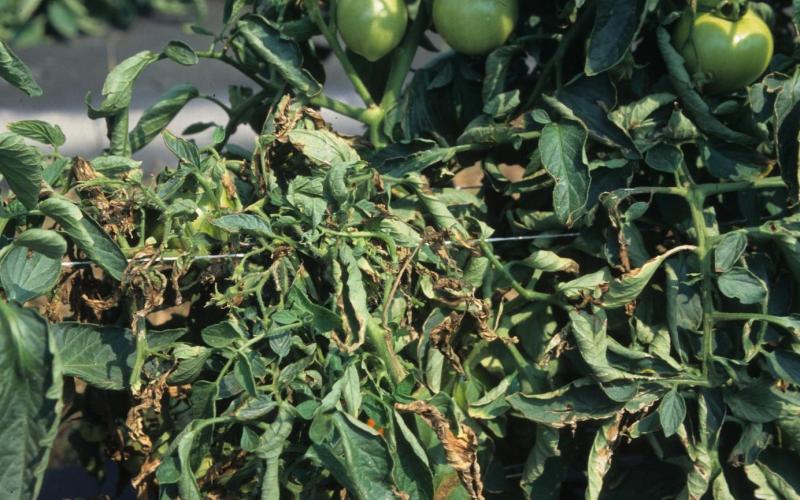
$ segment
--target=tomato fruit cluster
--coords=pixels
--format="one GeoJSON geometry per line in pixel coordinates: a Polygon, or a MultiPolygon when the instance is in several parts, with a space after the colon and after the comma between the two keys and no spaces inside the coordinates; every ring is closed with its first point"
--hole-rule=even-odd
{"type": "Polygon", "coordinates": [[[680,19],[673,33],[674,44],[685,60],[686,65],[691,73],[705,73],[709,79],[703,88],[714,93],[729,93],[743,88],[753,82],[766,70],[773,55],[773,37],[767,24],[751,10],[747,10],[743,16],[737,20],[725,19],[712,12],[702,12],[694,15],[688,9],[680,19]]]}
{"type": "MultiPolygon", "coordinates": [[[[519,9],[518,0],[471,0],[465,3],[460,0],[435,0],[433,4],[433,24],[442,37],[455,51],[468,55],[484,55],[507,42],[517,22],[519,9]]],[[[336,7],[336,18],[340,34],[351,51],[373,62],[384,57],[398,46],[405,34],[408,22],[408,13],[404,0],[340,0],[336,7]]]]}

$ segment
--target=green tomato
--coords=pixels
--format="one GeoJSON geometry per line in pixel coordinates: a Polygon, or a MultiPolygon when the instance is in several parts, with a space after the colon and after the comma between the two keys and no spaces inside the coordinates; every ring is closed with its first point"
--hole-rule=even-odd
{"type": "Polygon", "coordinates": [[[518,14],[518,0],[434,0],[433,11],[433,22],[438,32],[451,47],[457,52],[469,55],[484,55],[505,43],[516,25],[518,14]]]}
{"type": "Polygon", "coordinates": [[[686,11],[673,32],[673,43],[684,58],[688,70],[693,73],[702,72],[710,77],[704,89],[716,93],[729,93],[743,88],[752,83],[766,70],[773,55],[774,43],[770,29],[762,19],[749,9],[739,20],[733,21],[722,18],[710,13],[700,13],[693,19],[690,11],[686,11]]]}
{"type": "Polygon", "coordinates": [[[408,13],[404,0],[339,0],[337,4],[336,13],[338,28],[348,48],[354,52],[373,62],[382,58],[394,49],[401,41],[405,33],[408,21],[408,13]]]}

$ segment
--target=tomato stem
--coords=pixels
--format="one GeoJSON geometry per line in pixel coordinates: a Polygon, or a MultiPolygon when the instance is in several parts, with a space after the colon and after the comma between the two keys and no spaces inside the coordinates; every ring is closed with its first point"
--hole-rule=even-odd
{"type": "Polygon", "coordinates": [[[385,115],[394,108],[402,92],[402,88],[412,64],[420,42],[431,21],[424,2],[420,4],[416,19],[413,22],[409,31],[401,44],[394,52],[391,69],[380,106],[385,115]]]}
{"type": "Polygon", "coordinates": [[[375,102],[366,86],[355,69],[338,40],[336,33],[325,21],[320,10],[318,0],[304,0],[303,2],[311,18],[320,30],[341,65],[343,70],[350,80],[355,90],[367,107],[375,106],[375,102]]]}

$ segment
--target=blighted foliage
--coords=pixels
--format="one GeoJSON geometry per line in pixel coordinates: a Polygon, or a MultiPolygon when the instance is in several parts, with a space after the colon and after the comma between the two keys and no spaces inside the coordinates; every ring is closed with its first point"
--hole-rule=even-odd
{"type": "MultiPolygon", "coordinates": [[[[0,210],[0,467],[0,489],[7,498],[35,497],[60,422],[78,421],[70,442],[95,473],[106,455],[121,463],[140,497],[187,498],[572,498],[796,498],[800,493],[800,320],[797,301],[800,272],[797,157],[800,92],[791,10],[775,2],[751,7],[772,12],[777,51],[767,75],[741,92],[723,96],[703,93],[701,75],[689,75],[669,39],[669,26],[687,5],[666,0],[525,3],[515,37],[483,59],[445,52],[406,78],[429,24],[427,2],[412,5],[413,21],[387,72],[371,71],[337,44],[326,3],[306,2],[226,2],[225,26],[205,52],[174,41],[163,50],[137,53],[110,72],[99,103],[88,99],[89,115],[109,124],[108,154],[92,159],[66,158],[58,151],[66,139],[59,127],[36,121],[16,122],[0,138],[0,170],[11,189],[0,210]],[[135,79],[153,64],[196,64],[205,59],[221,60],[252,78],[253,88],[231,87],[227,124],[199,123],[177,135],[166,128],[190,100],[209,97],[192,85],[173,86],[131,127],[129,109],[135,79]],[[326,38],[364,102],[363,109],[326,95],[316,33],[326,38]],[[177,160],[149,183],[132,154],[160,136],[177,160]],[[366,137],[343,137],[326,124],[320,109],[332,110],[365,123],[366,137]],[[240,124],[253,127],[257,135],[251,150],[227,143],[240,124]],[[469,168],[481,170],[480,187],[463,186],[456,176],[469,168]],[[188,137],[206,128],[213,131],[207,144],[188,137]]],[[[32,94],[36,82],[11,52],[0,63],[1,76],[32,94]]]]}

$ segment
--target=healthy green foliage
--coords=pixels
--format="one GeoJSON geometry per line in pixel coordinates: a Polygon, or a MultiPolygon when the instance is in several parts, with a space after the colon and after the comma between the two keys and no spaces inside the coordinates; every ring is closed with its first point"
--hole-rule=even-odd
{"type": "MultiPolygon", "coordinates": [[[[689,72],[669,36],[675,20],[698,4],[675,0],[520,2],[519,21],[507,44],[480,58],[445,51],[412,72],[414,55],[429,44],[431,1],[410,2],[408,30],[386,59],[371,64],[341,47],[334,20],[335,2],[229,0],[224,5],[225,26],[211,37],[206,50],[175,42],[134,54],[110,72],[97,105],[87,98],[89,116],[108,124],[108,152],[94,159],[66,158],[60,150],[72,132],[35,120],[13,123],[0,137],[0,173],[9,186],[0,206],[0,493],[9,498],[35,497],[60,420],[68,417],[75,428],[69,440],[94,474],[104,452],[118,460],[140,495],[164,498],[473,498],[796,498],[800,493],[800,243],[798,140],[800,72],[794,30],[800,15],[775,1],[751,4],[752,11],[771,16],[776,52],[768,73],[743,91],[723,95],[703,93],[704,74],[689,72]],[[128,119],[138,76],[163,64],[202,65],[211,59],[242,73],[253,83],[229,88],[228,102],[203,94],[201,81],[175,85],[150,105],[136,125],[128,119]],[[198,122],[179,134],[169,124],[195,98],[217,102],[229,118],[222,123],[198,122]],[[363,103],[344,102],[326,93],[323,38],[363,103]],[[176,160],[150,183],[132,155],[153,141],[163,141],[176,160]],[[364,123],[364,137],[343,137],[323,121],[323,108],[364,123]],[[232,145],[228,139],[242,125],[256,132],[253,145],[232,145]],[[202,130],[211,130],[210,142],[191,140],[202,130]]],[[[0,62],[0,77],[32,95],[37,88],[27,68],[9,52],[0,62]]]]}
{"type": "Polygon", "coordinates": [[[71,39],[81,35],[99,36],[103,34],[107,25],[123,28],[129,27],[137,16],[155,13],[172,16],[185,16],[189,14],[203,16],[206,10],[205,0],[143,0],[127,1],[105,0],[3,0],[0,4],[0,39],[18,45],[32,45],[51,38],[62,39],[71,39]]]}

